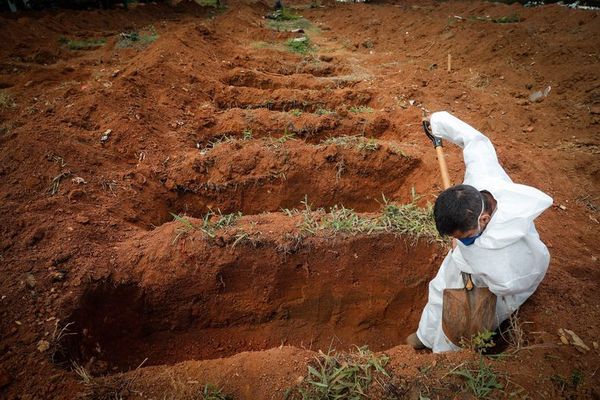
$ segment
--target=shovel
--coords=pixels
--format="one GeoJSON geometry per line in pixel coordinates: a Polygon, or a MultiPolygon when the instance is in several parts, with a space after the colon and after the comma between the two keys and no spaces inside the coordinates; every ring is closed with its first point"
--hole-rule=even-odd
{"type": "MultiPolygon", "coordinates": [[[[464,288],[456,289],[443,289],[442,328],[447,338],[455,345],[461,347],[471,342],[475,336],[483,332],[493,330],[496,318],[496,296],[486,287],[474,287],[470,274],[462,273],[464,288]]],[[[423,128],[425,133],[432,142],[436,150],[444,189],[450,188],[450,181],[447,166],[444,156],[441,138],[433,135],[429,121],[423,118],[423,128]]]]}

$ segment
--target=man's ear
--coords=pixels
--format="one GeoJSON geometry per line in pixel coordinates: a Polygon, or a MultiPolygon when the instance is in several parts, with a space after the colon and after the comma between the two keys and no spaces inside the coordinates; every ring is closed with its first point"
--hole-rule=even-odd
{"type": "Polygon", "coordinates": [[[485,213],[480,217],[480,224],[483,226],[487,226],[491,218],[491,217],[489,214],[485,213]]]}

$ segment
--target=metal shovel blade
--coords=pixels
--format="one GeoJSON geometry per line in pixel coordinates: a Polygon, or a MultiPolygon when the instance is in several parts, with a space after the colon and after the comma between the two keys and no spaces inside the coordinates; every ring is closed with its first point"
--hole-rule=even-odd
{"type": "Polygon", "coordinates": [[[461,339],[469,340],[479,333],[487,330],[489,331],[493,330],[496,317],[496,295],[491,292],[487,287],[475,287],[470,290],[464,288],[460,289],[444,289],[443,294],[442,328],[447,338],[457,346],[461,346],[461,339]]]}

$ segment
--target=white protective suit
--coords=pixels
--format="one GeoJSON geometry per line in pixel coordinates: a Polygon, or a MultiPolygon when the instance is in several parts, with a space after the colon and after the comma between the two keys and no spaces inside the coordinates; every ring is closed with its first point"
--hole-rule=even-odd
{"type": "Polygon", "coordinates": [[[536,289],[546,273],[549,263],[549,253],[539,236],[532,221],[552,204],[552,198],[532,187],[514,183],[499,164],[495,150],[489,139],[472,127],[447,112],[435,112],[430,119],[433,134],[462,147],[466,169],[464,183],[477,189],[489,191],[497,201],[497,207],[481,236],[472,245],[467,246],[458,241],[456,248],[447,254],[435,278],[430,282],[428,302],[423,311],[417,333],[422,343],[437,353],[460,349],[447,339],[442,329],[442,301],[444,288],[464,288],[461,272],[471,273],[475,286],[487,286],[497,297],[497,326],[519,308],[536,289]]]}

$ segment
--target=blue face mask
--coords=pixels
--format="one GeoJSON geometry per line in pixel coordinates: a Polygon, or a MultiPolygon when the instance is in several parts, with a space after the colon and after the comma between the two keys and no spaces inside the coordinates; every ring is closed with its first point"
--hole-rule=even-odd
{"type": "Polygon", "coordinates": [[[482,231],[481,229],[479,220],[483,214],[484,208],[485,208],[484,203],[482,197],[482,209],[480,214],[477,220],[478,222],[478,231],[479,233],[473,236],[465,238],[462,238],[458,239],[460,242],[467,246],[469,246],[473,244],[477,238],[481,236],[483,232],[482,231]]]}
{"type": "Polygon", "coordinates": [[[460,242],[467,246],[472,245],[475,241],[476,239],[482,235],[482,232],[481,232],[477,234],[477,235],[465,238],[462,238],[458,239],[460,242]]]}

